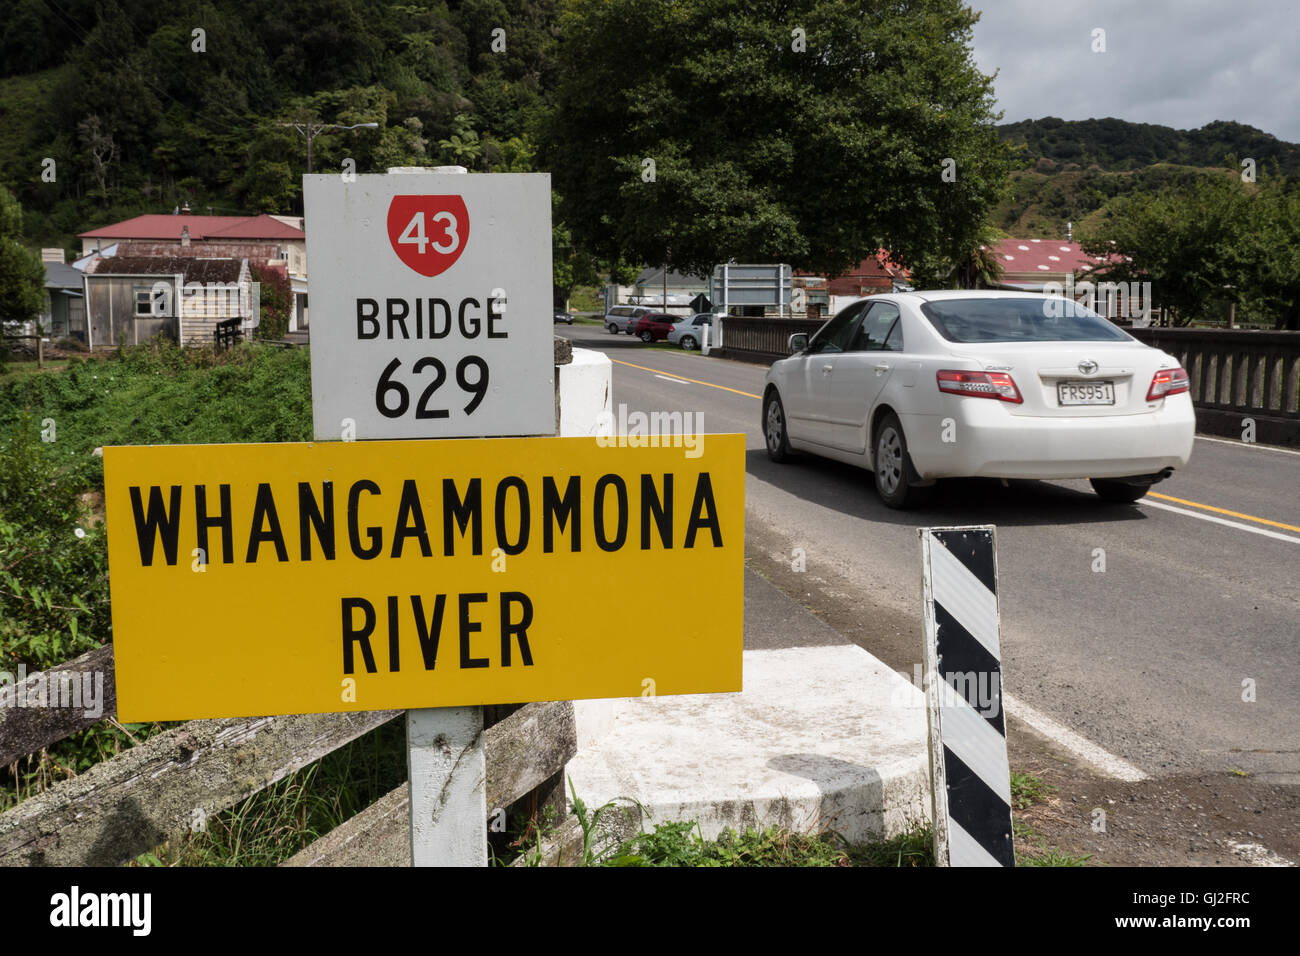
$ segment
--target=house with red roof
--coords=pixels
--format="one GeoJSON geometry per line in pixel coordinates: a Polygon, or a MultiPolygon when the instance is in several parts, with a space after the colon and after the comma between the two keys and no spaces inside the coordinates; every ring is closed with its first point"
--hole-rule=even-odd
{"type": "Polygon", "coordinates": [[[1115,290],[1115,284],[1093,279],[1090,274],[1110,262],[1111,256],[1088,256],[1077,241],[1044,239],[1003,239],[993,244],[990,251],[1002,269],[1002,275],[994,287],[1017,291],[1043,292],[1048,284],[1110,318],[1130,318],[1135,311],[1145,310],[1153,311],[1149,293],[1141,290],[1115,290]]]}
{"type": "Polygon", "coordinates": [[[113,246],[117,255],[175,258],[247,258],[252,264],[280,268],[287,272],[294,298],[289,330],[306,329],[309,319],[305,235],[302,218],[263,214],[255,216],[226,216],[192,215],[187,204],[173,214],[147,214],[80,233],[83,244],[83,255],[99,252],[106,255],[113,246]]]}
{"type": "Polygon", "coordinates": [[[880,249],[876,254],[865,259],[844,273],[829,279],[821,278],[810,272],[795,269],[793,274],[795,288],[805,288],[804,299],[811,313],[834,314],[851,301],[865,296],[911,289],[909,272],[891,259],[888,250],[880,249]]]}
{"type": "Polygon", "coordinates": [[[1019,291],[1042,292],[1045,284],[1051,282],[1064,284],[1069,276],[1075,283],[1100,264],[1104,258],[1088,256],[1078,242],[1043,239],[1004,239],[993,244],[991,250],[1003,273],[997,287],[1019,291]]]}

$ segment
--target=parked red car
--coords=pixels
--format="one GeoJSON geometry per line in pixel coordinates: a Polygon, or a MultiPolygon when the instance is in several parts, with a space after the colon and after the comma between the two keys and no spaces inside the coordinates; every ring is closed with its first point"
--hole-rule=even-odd
{"type": "Polygon", "coordinates": [[[633,334],[637,335],[643,342],[663,341],[676,323],[682,320],[681,316],[664,313],[650,313],[640,318],[633,328],[633,334]]]}

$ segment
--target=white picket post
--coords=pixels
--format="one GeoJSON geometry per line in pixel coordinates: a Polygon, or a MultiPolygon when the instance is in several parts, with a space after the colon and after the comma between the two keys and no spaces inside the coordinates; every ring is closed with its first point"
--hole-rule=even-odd
{"type": "Polygon", "coordinates": [[[412,866],[487,866],[486,768],[482,706],[465,706],[407,710],[407,732],[412,866]]]}

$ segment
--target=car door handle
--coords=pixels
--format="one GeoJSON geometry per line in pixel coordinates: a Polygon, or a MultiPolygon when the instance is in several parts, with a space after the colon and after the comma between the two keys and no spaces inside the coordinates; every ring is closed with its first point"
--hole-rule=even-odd
{"type": "Polygon", "coordinates": [[[879,374],[887,371],[892,367],[887,363],[880,363],[875,366],[876,373],[879,374]]]}
{"type": "Polygon", "coordinates": [[[823,376],[831,374],[833,369],[833,365],[823,365],[821,369],[823,376]]]}

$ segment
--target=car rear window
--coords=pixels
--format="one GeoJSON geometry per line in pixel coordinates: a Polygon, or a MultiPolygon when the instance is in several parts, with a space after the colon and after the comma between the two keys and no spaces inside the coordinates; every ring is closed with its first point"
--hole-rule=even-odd
{"type": "Polygon", "coordinates": [[[1063,297],[1045,297],[1041,299],[1000,298],[959,299],[927,302],[920,309],[936,330],[947,340],[960,343],[1038,341],[1128,341],[1131,337],[1088,308],[1063,297]]]}

